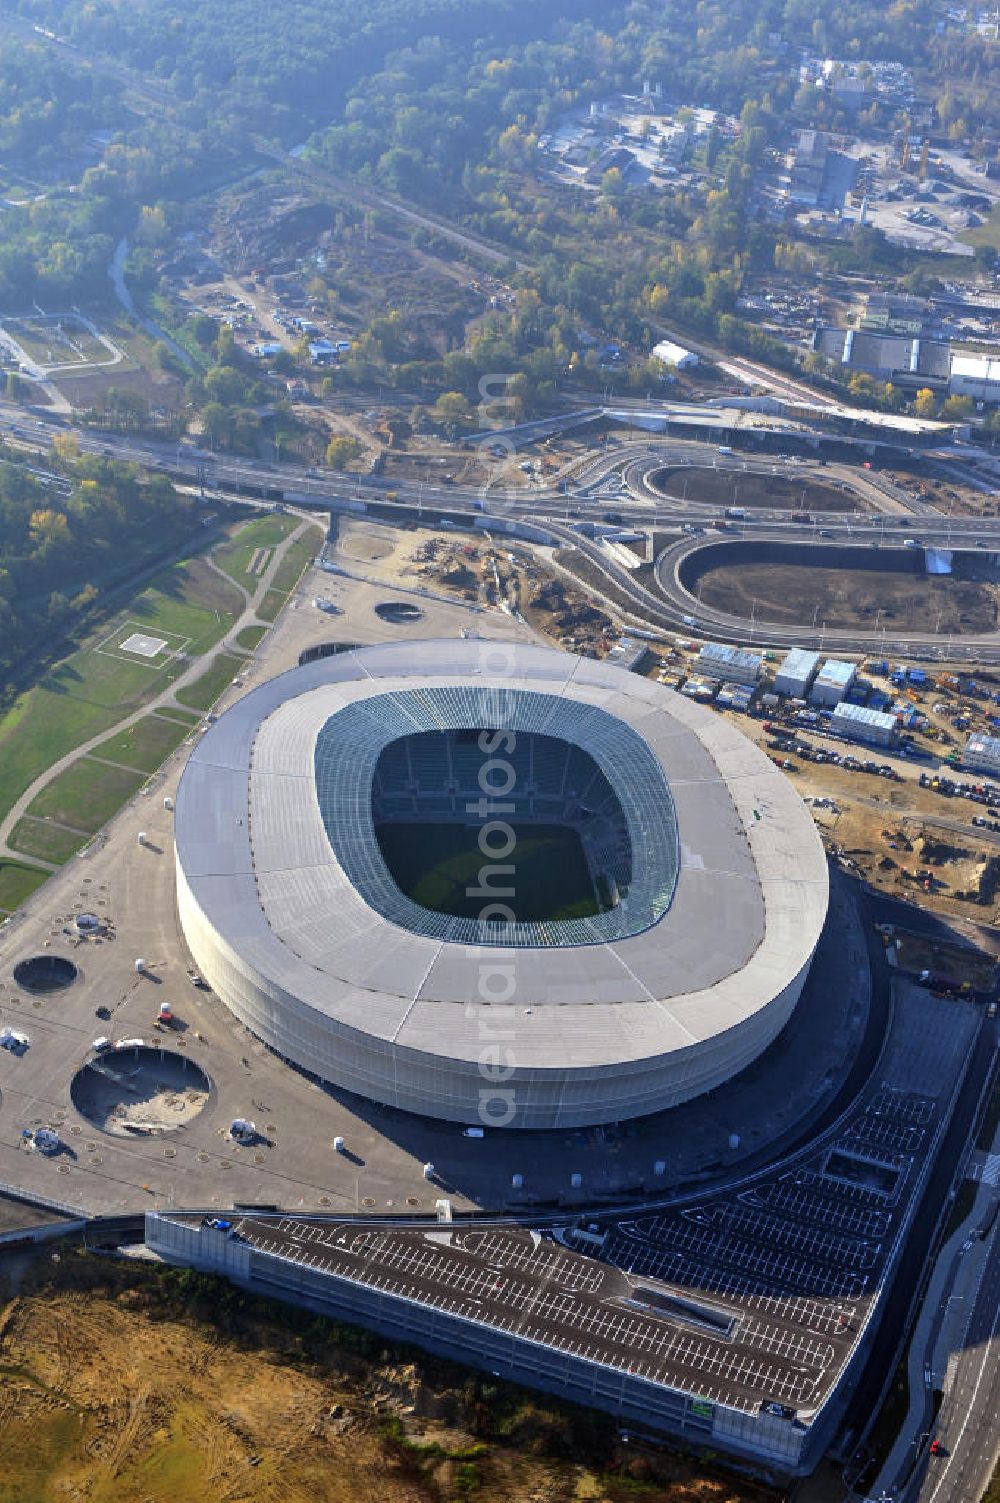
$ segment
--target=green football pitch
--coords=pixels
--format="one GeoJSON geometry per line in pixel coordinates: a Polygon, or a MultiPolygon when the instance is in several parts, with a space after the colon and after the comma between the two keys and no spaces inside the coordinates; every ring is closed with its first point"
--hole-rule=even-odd
{"type": "Polygon", "coordinates": [[[478,918],[491,900],[509,904],[519,923],[591,916],[599,911],[581,841],[575,830],[557,825],[511,824],[517,842],[507,857],[483,856],[478,844],[479,824],[387,823],[377,828],[377,837],[385,863],[401,891],[426,909],[466,918],[478,918]],[[480,871],[484,866],[492,872],[489,883],[494,900],[468,891],[480,885],[480,871]],[[511,874],[495,871],[499,865],[514,867],[511,874]],[[500,888],[513,888],[512,896],[501,895],[500,888]]]}

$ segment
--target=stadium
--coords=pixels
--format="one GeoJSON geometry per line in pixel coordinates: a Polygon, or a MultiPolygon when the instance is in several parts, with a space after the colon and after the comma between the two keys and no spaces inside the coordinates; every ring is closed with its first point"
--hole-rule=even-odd
{"type": "Polygon", "coordinates": [[[788,782],[757,748],[722,718],[634,674],[549,649],[470,639],[377,646],[345,652],[288,672],[247,694],[209,729],[190,758],[178,790],[175,820],[177,899],[184,934],[196,965],[235,1016],[276,1053],[332,1085],[395,1108],[468,1125],[531,1129],[587,1126],[652,1114],[719,1086],[748,1066],[778,1035],[795,1009],[827,913],[828,869],[811,817],[788,782]]]}

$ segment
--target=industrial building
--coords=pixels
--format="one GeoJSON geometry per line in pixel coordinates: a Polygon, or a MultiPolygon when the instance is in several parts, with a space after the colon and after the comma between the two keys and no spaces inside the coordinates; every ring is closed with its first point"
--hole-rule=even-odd
{"type": "Polygon", "coordinates": [[[654,346],[651,352],[652,357],[668,365],[681,369],[695,367],[699,362],[699,357],[692,351],[670,340],[662,340],[654,346]]]}
{"type": "Polygon", "coordinates": [[[825,184],[830,146],[829,138],[823,131],[805,130],[799,132],[792,161],[789,196],[794,202],[815,205],[820,202],[825,184]]]}
{"type": "Polygon", "coordinates": [[[842,702],[835,707],[831,721],[831,729],[848,739],[885,747],[891,746],[896,739],[898,728],[897,719],[891,714],[866,707],[842,702]]]}
{"type": "Polygon", "coordinates": [[[945,341],[843,328],[822,328],[813,336],[813,349],[836,363],[904,388],[926,387],[944,392],[948,387],[951,359],[950,345],[945,341]]]}
{"type": "Polygon", "coordinates": [[[952,395],[971,397],[974,401],[989,404],[1000,403],[1000,359],[984,354],[954,354],[951,361],[949,389],[952,395]]]}
{"type": "Polygon", "coordinates": [[[962,758],[962,766],[968,770],[982,772],[992,776],[1000,776],[1000,738],[987,736],[981,733],[975,732],[969,736],[962,758]]]}
{"type": "Polygon", "coordinates": [[[748,1066],[783,1029],[798,1002],[826,915],[829,876],[818,835],[796,791],[758,748],[716,715],[634,674],[544,648],[469,640],[396,644],[345,651],[272,679],[238,701],[199,739],[179,784],[175,818],[177,897],[182,926],[196,967],[236,1018],[281,1056],[342,1089],[426,1117],[507,1128],[567,1128],[643,1116],[712,1090],[748,1066]],[[503,744],[504,808],[515,806],[517,821],[575,831],[594,882],[609,898],[587,917],[495,918],[488,897],[483,914],[425,908],[396,883],[379,841],[392,826],[469,826],[469,809],[483,803],[481,737],[503,744]],[[502,1085],[483,1084],[483,1020],[469,998],[517,999],[505,1024],[502,1085]]]}
{"type": "Polygon", "coordinates": [[[800,648],[794,648],[788,652],[776,673],[773,686],[775,693],[797,698],[806,698],[818,670],[820,659],[819,654],[800,648]]]}
{"type": "Polygon", "coordinates": [[[763,663],[761,655],[726,644],[714,643],[705,643],[700,650],[695,666],[698,673],[721,682],[741,684],[755,686],[761,678],[763,663]]]}
{"type": "Polygon", "coordinates": [[[849,692],[855,680],[857,669],[855,664],[830,658],[824,664],[814,681],[810,698],[814,704],[829,707],[839,705],[849,692]]]}
{"type": "Polygon", "coordinates": [[[867,297],[860,327],[866,331],[879,331],[900,334],[918,335],[922,333],[930,306],[926,299],[910,295],[895,293],[872,292],[867,297]]]}

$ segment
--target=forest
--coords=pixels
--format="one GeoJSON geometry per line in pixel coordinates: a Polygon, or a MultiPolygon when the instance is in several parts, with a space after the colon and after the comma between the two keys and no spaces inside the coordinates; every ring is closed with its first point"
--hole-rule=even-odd
{"type": "MultiPolygon", "coordinates": [[[[0,81],[7,81],[10,107],[0,119],[11,153],[44,175],[62,161],[64,173],[37,195],[0,208],[0,308],[106,295],[106,266],[118,236],[129,234],[139,260],[203,218],[214,186],[250,173],[264,150],[305,142],[308,157],[340,178],[371,185],[462,224],[520,260],[517,308],[484,320],[471,347],[444,355],[390,308],[363,334],[329,381],[359,387],[385,382],[433,398],[473,390],[477,371],[505,369],[519,374],[525,406],[547,398],[567,370],[597,386],[607,379],[594,352],[577,348],[580,321],[648,349],[659,317],[715,339],[722,345],[788,364],[789,349],[734,315],[744,276],[800,263],[851,273],[908,276],[913,260],[869,229],[821,252],[795,243],[753,213],[752,186],[761,159],[797,125],[847,126],[829,97],[799,83],[797,61],[805,51],[868,62],[893,59],[910,67],[919,95],[933,104],[937,136],[983,149],[1000,120],[997,43],[955,27],[940,29],[940,9],[928,0],[851,0],[818,14],[812,0],[700,0],[688,7],[651,0],[504,0],[298,0],[281,8],[243,0],[223,6],[191,0],[181,21],[172,0],[16,0],[21,16],[66,38],[69,54],[6,42],[0,50],[0,81]],[[643,78],[661,82],[672,109],[702,105],[739,119],[736,137],[714,131],[700,151],[701,182],[652,195],[629,193],[617,172],[608,172],[597,194],[551,188],[536,172],[538,138],[565,110],[618,90],[635,90],[643,78]],[[73,48],[163,83],[175,105],[142,112],[127,84],[73,70],[73,48]],[[100,160],[73,173],[73,145],[91,126],[111,133],[100,160]]],[[[238,448],[253,442],[233,417],[254,398],[226,371],[190,388],[220,443],[238,448]]],[[[885,133],[908,125],[876,102],[865,125],[885,133]]],[[[627,377],[641,386],[655,374],[639,365],[627,377]]]]}
{"type": "Polygon", "coordinates": [[[68,624],[97,599],[101,587],[139,567],[192,529],[192,503],[177,494],[168,478],[95,456],[76,455],[71,443],[59,463],[65,477],[65,488],[57,488],[30,474],[22,464],[0,459],[0,682],[7,682],[15,665],[32,646],[68,624]]]}

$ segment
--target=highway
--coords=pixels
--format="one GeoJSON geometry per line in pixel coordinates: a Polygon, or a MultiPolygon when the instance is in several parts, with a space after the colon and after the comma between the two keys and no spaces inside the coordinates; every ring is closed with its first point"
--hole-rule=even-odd
{"type": "Polygon", "coordinates": [[[940,1443],[941,1453],[932,1457],[927,1449],[917,1464],[911,1484],[906,1491],[907,1503],[979,1503],[990,1481],[1000,1452],[1000,1241],[997,1219],[993,1222],[978,1283],[972,1292],[967,1325],[960,1349],[953,1357],[947,1392],[933,1428],[933,1437],[940,1443]]]}
{"type": "MultiPolygon", "coordinates": [[[[325,473],[201,453],[186,444],[143,441],[130,437],[73,429],[83,450],[162,470],[189,485],[274,487],[294,504],[335,510],[354,501],[383,505],[390,491],[411,516],[414,509],[431,523],[444,512],[457,523],[480,527],[514,521],[534,523],[560,547],[575,549],[602,577],[609,601],[623,614],[626,625],[668,633],[693,632],[748,646],[783,648],[804,646],[848,654],[885,653],[921,660],[988,665],[1000,664],[1000,634],[945,638],[934,632],[897,632],[826,628],[819,623],[785,626],[746,620],[702,605],[681,586],[676,572],[683,557],[722,538],[804,542],[815,548],[845,545],[902,547],[904,537],[922,545],[981,547],[987,552],[1000,552],[1000,517],[947,517],[927,506],[906,516],[836,512],[811,513],[823,528],[792,521],[790,512],[757,508],[725,533],[704,535],[704,529],[720,519],[725,508],[666,496],[650,500],[647,473],[665,465],[724,468],[739,474],[789,474],[852,486],[871,484],[869,475],[843,466],[794,465],[719,453],[718,446],[689,439],[619,446],[586,459],[562,495],[545,486],[434,486],[423,480],[374,476],[335,479],[325,473]],[[580,526],[588,522],[608,526],[608,516],[648,530],[687,532],[655,560],[656,590],[649,589],[580,526]]],[[[0,403],[0,431],[24,447],[47,453],[54,432],[66,432],[66,425],[29,416],[20,408],[0,403]]],[[[888,493],[883,489],[864,495],[870,506],[882,501],[899,512],[900,496],[888,493]]]]}

